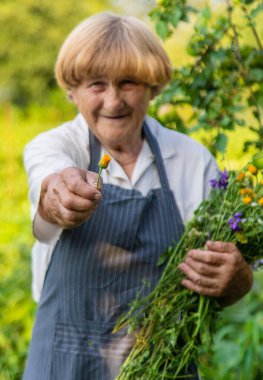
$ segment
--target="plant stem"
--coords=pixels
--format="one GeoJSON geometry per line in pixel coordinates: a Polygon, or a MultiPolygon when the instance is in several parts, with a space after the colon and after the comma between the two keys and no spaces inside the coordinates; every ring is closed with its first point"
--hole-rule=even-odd
{"type": "Polygon", "coordinates": [[[247,10],[247,8],[243,5],[241,8],[245,14],[246,17],[248,21],[250,27],[252,31],[258,45],[260,51],[263,51],[263,47],[260,40],[259,36],[256,29],[253,24],[253,21],[250,15],[247,10]]]}
{"type": "MultiPolygon", "coordinates": [[[[230,0],[226,0],[228,15],[229,13],[229,19],[230,25],[234,34],[233,42],[234,40],[234,42],[237,59],[237,64],[239,67],[239,71],[241,76],[247,85],[248,70],[245,66],[243,61],[242,59],[241,52],[238,35],[236,28],[236,26],[233,21],[232,16],[233,7],[232,6],[230,0]]],[[[258,117],[257,119],[259,123],[259,127],[261,128],[263,124],[262,123],[261,110],[257,101],[254,93],[252,88],[248,85],[249,90],[251,98],[256,109],[258,117]]],[[[252,24],[252,21],[250,17],[247,13],[247,11],[245,7],[241,7],[241,8],[246,15],[249,21],[249,24],[256,38],[259,45],[259,49],[262,51],[263,49],[256,30],[252,24]]]]}
{"type": "Polygon", "coordinates": [[[98,190],[99,183],[99,179],[101,175],[102,169],[100,166],[99,171],[97,176],[96,187],[98,190]]]}

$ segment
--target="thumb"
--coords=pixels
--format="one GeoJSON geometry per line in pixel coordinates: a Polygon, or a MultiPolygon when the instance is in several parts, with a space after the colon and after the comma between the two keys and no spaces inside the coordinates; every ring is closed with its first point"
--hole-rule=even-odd
{"type": "Polygon", "coordinates": [[[85,178],[87,183],[95,187],[97,187],[97,182],[98,184],[98,190],[101,191],[103,182],[100,176],[98,179],[98,173],[93,172],[89,171],[86,171],[86,175],[85,178]]]}

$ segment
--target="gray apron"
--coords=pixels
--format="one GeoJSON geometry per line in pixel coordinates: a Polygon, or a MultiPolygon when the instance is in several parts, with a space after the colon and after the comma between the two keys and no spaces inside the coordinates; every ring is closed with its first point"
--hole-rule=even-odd
{"type": "MultiPolygon", "coordinates": [[[[146,295],[157,282],[162,269],[156,265],[159,257],[169,245],[178,241],[183,231],[182,220],[172,192],[169,187],[168,181],[160,150],[157,141],[151,133],[148,126],[144,123],[143,132],[154,155],[160,179],[161,188],[151,190],[146,197],[136,190],[129,190],[109,184],[103,186],[101,203],[91,218],[80,226],[73,229],[64,230],[55,248],[46,276],[34,327],[25,373],[24,380],[114,380],[121,365],[127,356],[134,342],[133,337],[124,329],[112,335],[112,330],[121,314],[128,310],[129,304],[140,292],[141,296],[146,295]]],[[[100,158],[100,143],[90,132],[91,161],[89,171],[97,172],[100,158]]]]}

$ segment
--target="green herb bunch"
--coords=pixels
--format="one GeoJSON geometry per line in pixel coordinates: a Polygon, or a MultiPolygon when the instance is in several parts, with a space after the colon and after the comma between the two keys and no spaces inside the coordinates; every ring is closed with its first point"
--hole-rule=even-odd
{"type": "Polygon", "coordinates": [[[160,265],[167,263],[156,288],[145,298],[138,297],[132,304],[128,313],[121,318],[115,327],[115,331],[128,326],[129,331],[135,335],[136,341],[130,354],[124,363],[118,376],[117,380],[133,380],[185,379],[191,377],[193,362],[198,363],[198,349],[201,344],[207,344],[212,342],[212,336],[215,319],[220,309],[216,299],[197,294],[183,287],[181,283],[183,276],[178,267],[189,250],[205,246],[207,240],[217,240],[236,243],[247,262],[252,263],[263,258],[263,152],[257,155],[239,172],[218,172],[218,178],[211,181],[211,190],[209,198],[201,203],[192,219],[187,225],[180,241],[175,247],[170,247],[159,260],[160,265]]]}

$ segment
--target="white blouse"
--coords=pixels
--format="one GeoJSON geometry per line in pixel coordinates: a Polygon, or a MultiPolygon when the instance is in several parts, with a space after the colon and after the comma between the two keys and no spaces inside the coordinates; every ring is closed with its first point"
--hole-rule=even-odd
{"type": "MultiPolygon", "coordinates": [[[[68,167],[78,167],[82,169],[88,169],[90,158],[88,125],[80,113],[73,121],[67,122],[56,128],[40,134],[26,146],[24,154],[24,164],[28,176],[29,188],[29,196],[31,207],[31,216],[33,223],[33,229],[36,240],[32,252],[32,262],[33,280],[32,284],[33,298],[39,301],[47,268],[55,245],[62,231],[61,227],[44,221],[37,212],[40,194],[41,184],[44,178],[53,173],[58,172],[68,167]]],[[[161,151],[169,182],[170,187],[174,195],[184,223],[191,219],[195,210],[203,199],[207,197],[210,190],[210,179],[216,177],[217,166],[214,159],[205,147],[191,138],[181,133],[164,128],[154,119],[148,116],[145,120],[156,138],[161,151]]],[[[153,155],[147,142],[145,139],[130,180],[116,160],[112,159],[108,168],[102,171],[103,183],[108,183],[128,189],[135,189],[146,195],[152,189],[160,187],[159,178],[153,155]]],[[[106,152],[102,146],[101,154],[106,152]]]]}

